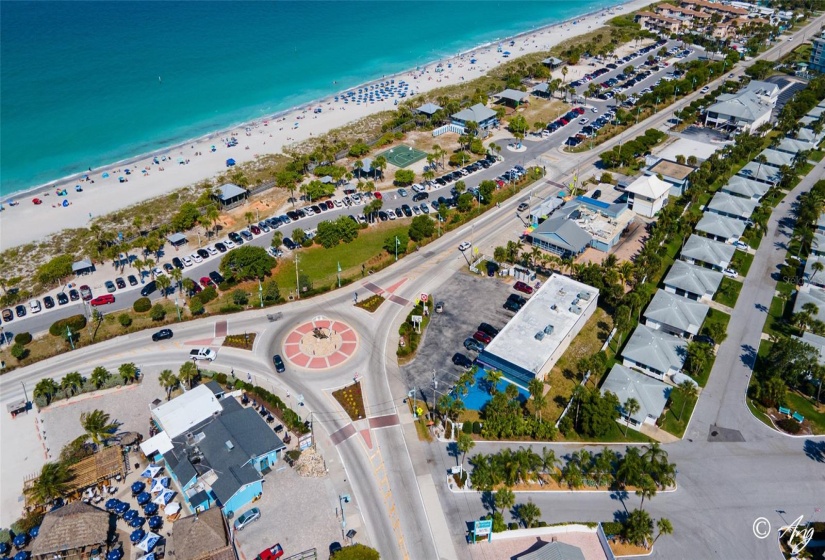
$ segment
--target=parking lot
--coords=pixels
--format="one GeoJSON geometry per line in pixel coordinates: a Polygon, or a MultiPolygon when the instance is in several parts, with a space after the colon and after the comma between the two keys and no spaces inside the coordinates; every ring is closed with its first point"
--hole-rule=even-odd
{"type": "Polygon", "coordinates": [[[434,372],[438,381],[437,391],[446,393],[464,370],[452,363],[453,354],[459,352],[474,360],[478,353],[464,349],[463,341],[475,333],[479,324],[485,322],[500,330],[515,314],[502,308],[510,293],[514,293],[512,279],[476,275],[466,271],[460,271],[455,273],[439,292],[433,294],[435,301],[443,301],[445,305],[443,313],[434,313],[425,333],[423,343],[418,349],[416,358],[401,369],[409,387],[418,388],[418,397],[432,398],[432,384],[434,372]]]}

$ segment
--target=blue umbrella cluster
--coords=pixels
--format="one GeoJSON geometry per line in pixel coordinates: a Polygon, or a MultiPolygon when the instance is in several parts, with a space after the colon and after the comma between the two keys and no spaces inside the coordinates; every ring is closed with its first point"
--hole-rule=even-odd
{"type": "Polygon", "coordinates": [[[118,549],[111,550],[106,556],[106,560],[120,560],[123,556],[123,552],[122,548],[116,548],[118,549]]]}
{"type": "Polygon", "coordinates": [[[17,553],[16,553],[14,557],[14,560],[28,560],[29,556],[29,552],[27,551],[21,551],[17,553]]]}
{"type": "Polygon", "coordinates": [[[148,519],[148,524],[150,529],[155,530],[160,528],[163,524],[163,517],[155,515],[148,519]]]}
{"type": "Polygon", "coordinates": [[[32,539],[36,538],[39,534],[39,532],[40,526],[38,525],[29,530],[28,534],[32,539]]]}
{"type": "Polygon", "coordinates": [[[125,520],[123,521],[129,522],[136,517],[140,515],[139,514],[137,510],[130,510],[124,514],[122,518],[125,520]]]}
{"type": "Polygon", "coordinates": [[[130,505],[128,503],[124,502],[119,502],[114,509],[114,512],[118,515],[122,516],[125,514],[130,510],[130,505]]]}
{"type": "MultiPolygon", "coordinates": [[[[395,79],[358,88],[357,93],[352,91],[342,94],[341,99],[346,105],[352,102],[358,105],[363,104],[372,103],[389,99],[395,97],[403,98],[407,96],[409,92],[409,84],[402,80],[395,84],[395,79]]],[[[335,96],[335,101],[339,100],[339,96],[335,96]]]]}
{"type": "Polygon", "coordinates": [[[145,522],[146,521],[144,517],[137,516],[132,519],[128,523],[130,527],[135,528],[140,528],[145,522]]]}
{"type": "Polygon", "coordinates": [[[22,533],[15,536],[13,540],[13,544],[15,548],[20,549],[26,546],[29,539],[27,533],[22,533]]]}
{"type": "Polygon", "coordinates": [[[145,483],[141,481],[137,481],[131,485],[131,490],[133,495],[137,495],[144,491],[146,487],[145,483]]]}
{"type": "Polygon", "coordinates": [[[149,503],[144,506],[143,510],[145,515],[150,516],[157,514],[159,507],[157,504],[151,503],[149,503]]]}
{"type": "Polygon", "coordinates": [[[10,546],[5,542],[0,542],[0,554],[5,555],[10,551],[10,546]]]}
{"type": "Polygon", "coordinates": [[[114,498],[110,498],[112,499],[107,500],[105,504],[105,506],[106,510],[112,511],[121,503],[119,499],[114,498]]]}
{"type": "Polygon", "coordinates": [[[143,505],[151,501],[151,494],[147,492],[141,492],[136,498],[138,505],[143,505]]]}
{"type": "Polygon", "coordinates": [[[133,531],[130,536],[130,541],[133,543],[138,543],[145,537],[146,533],[143,529],[136,529],[138,530],[133,531]]]}

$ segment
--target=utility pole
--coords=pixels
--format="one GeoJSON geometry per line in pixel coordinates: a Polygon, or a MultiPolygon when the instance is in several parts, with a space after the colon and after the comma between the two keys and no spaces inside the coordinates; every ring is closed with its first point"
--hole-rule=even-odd
{"type": "Polygon", "coordinates": [[[296,280],[296,299],[300,299],[300,295],[299,272],[299,259],[297,251],[294,256],[295,260],[296,280]]]}
{"type": "Polygon", "coordinates": [[[398,250],[399,240],[396,234],[395,239],[395,259],[396,263],[398,259],[398,250]]]}
{"type": "Polygon", "coordinates": [[[262,286],[260,278],[258,279],[259,285],[259,291],[260,303],[260,307],[262,308],[264,307],[263,300],[262,290],[262,286]]]}
{"type": "MultiPolygon", "coordinates": [[[[23,385],[24,395],[26,403],[30,402],[29,401],[26,389],[25,384],[22,380],[21,383],[22,387],[23,385]]],[[[28,410],[28,405],[27,407],[27,412],[28,410]]]]}
{"type": "Polygon", "coordinates": [[[73,341],[72,333],[69,326],[67,324],[67,336],[71,346],[72,350],[76,349],[75,348],[73,341]]]}

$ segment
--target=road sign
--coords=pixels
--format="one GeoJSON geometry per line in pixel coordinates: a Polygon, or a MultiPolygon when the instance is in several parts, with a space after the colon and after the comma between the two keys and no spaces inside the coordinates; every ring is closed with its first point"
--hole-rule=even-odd
{"type": "Polygon", "coordinates": [[[488,541],[492,540],[491,539],[492,527],[493,522],[492,519],[486,519],[482,520],[478,520],[474,522],[474,527],[473,531],[474,535],[474,542],[480,537],[486,536],[488,541]]]}
{"type": "Polygon", "coordinates": [[[420,301],[424,303],[426,303],[428,300],[428,294],[424,293],[422,293],[420,297],[420,301]]]}

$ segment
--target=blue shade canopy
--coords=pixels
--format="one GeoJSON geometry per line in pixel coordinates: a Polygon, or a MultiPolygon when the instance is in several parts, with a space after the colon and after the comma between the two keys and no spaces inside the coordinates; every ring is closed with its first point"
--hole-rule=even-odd
{"type": "Polygon", "coordinates": [[[150,531],[140,542],[136,547],[148,553],[151,552],[160,539],[160,536],[150,531]]]}
{"type": "Polygon", "coordinates": [[[134,531],[133,531],[130,536],[130,541],[133,543],[139,543],[145,537],[146,533],[143,529],[138,529],[134,531]]]}

